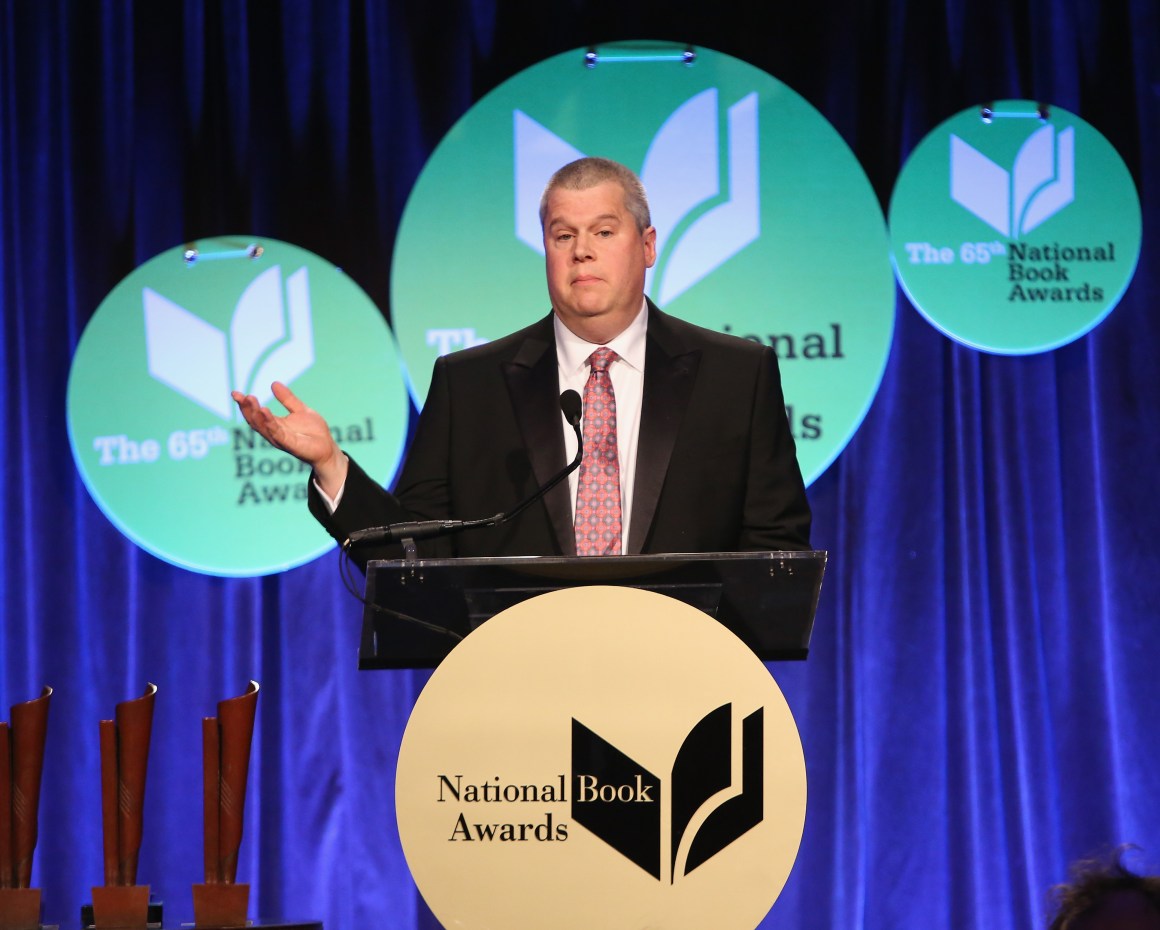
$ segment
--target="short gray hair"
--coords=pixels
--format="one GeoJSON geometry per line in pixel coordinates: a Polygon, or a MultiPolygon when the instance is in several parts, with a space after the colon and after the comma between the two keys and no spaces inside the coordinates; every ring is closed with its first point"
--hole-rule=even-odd
{"type": "Polygon", "coordinates": [[[635,173],[625,166],[610,159],[598,157],[584,157],[567,164],[555,172],[549,181],[541,197],[539,209],[541,228],[545,223],[549,198],[553,191],[560,189],[577,191],[589,189],[610,180],[620,185],[624,192],[625,206],[634,219],[640,233],[652,225],[647,197],[643,184],[635,173]]]}

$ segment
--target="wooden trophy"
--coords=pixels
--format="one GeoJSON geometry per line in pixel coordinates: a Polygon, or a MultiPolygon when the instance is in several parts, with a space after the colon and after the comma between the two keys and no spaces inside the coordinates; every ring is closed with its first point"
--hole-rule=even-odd
{"type": "Polygon", "coordinates": [[[0,930],[36,930],[40,927],[41,891],[30,887],[33,856],[38,836],[38,807],[46,739],[48,710],[52,689],[46,685],[39,698],[11,707],[11,724],[0,722],[0,930]]]}
{"type": "Polygon", "coordinates": [[[205,882],[192,887],[195,922],[197,928],[245,927],[250,885],[235,883],[242,833],[245,795],[259,684],[251,680],[245,695],[218,702],[218,716],[203,718],[204,854],[205,882]]]}
{"type": "Polygon", "coordinates": [[[135,884],[143,829],[143,803],[156,685],[149,683],[142,697],[116,704],[115,720],[100,720],[100,741],[105,884],[92,888],[94,924],[96,928],[145,928],[147,924],[150,886],[135,884]]]}

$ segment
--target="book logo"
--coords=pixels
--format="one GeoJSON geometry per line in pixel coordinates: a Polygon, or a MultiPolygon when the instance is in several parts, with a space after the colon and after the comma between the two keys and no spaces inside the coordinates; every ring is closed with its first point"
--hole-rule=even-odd
{"type": "MultiPolygon", "coordinates": [[[[653,224],[657,231],[657,264],[647,272],[646,291],[662,306],[682,294],[757,239],[761,231],[757,93],[751,92],[729,108],[725,120],[725,152],[722,156],[718,88],[709,88],[689,98],[668,116],[650,143],[639,175],[649,195],[653,224]]],[[[517,238],[541,255],[544,251],[538,209],[545,179],[562,165],[585,155],[522,111],[514,110],[515,193],[515,231],[517,238]]]]}
{"type": "Polygon", "coordinates": [[[579,721],[572,719],[573,819],[658,880],[667,872],[670,884],[691,872],[763,821],[763,711],[760,707],[742,721],[740,779],[733,782],[732,707],[727,703],[710,712],[692,728],[678,752],[669,777],[667,799],[661,779],[579,721]],[[669,848],[662,849],[662,806],[669,805],[669,848]]]}
{"type": "Polygon", "coordinates": [[[307,563],[331,547],[304,516],[310,467],[264,441],[244,422],[230,396],[231,388],[255,395],[277,413],[283,412],[269,388],[273,381],[285,382],[326,416],[333,436],[371,473],[385,481],[395,472],[405,444],[409,411],[403,374],[384,317],[353,280],[320,256],[278,240],[223,236],[167,249],[130,272],[104,299],[83,332],[71,366],[66,406],[73,460],[95,503],[119,531],[145,550],[182,568],[222,576],[262,575],[307,563]]]}
{"type": "Polygon", "coordinates": [[[1074,129],[1068,126],[1057,134],[1053,125],[1045,125],[1031,134],[1019,150],[1011,170],[1006,170],[956,135],[950,135],[950,175],[952,199],[1004,236],[1020,239],[1072,202],[1075,194],[1074,129]]]}
{"type": "MultiPolygon", "coordinates": [[[[666,43],[626,43],[601,48],[598,65],[581,48],[541,61],[493,89],[464,115],[439,143],[414,185],[400,223],[391,265],[391,314],[416,406],[425,402],[436,357],[518,331],[548,313],[539,204],[546,182],[561,166],[586,155],[612,158],[636,171],[648,191],[658,258],[645,277],[645,294],[665,312],[697,325],[769,346],[779,359],[784,397],[803,477],[809,485],[840,452],[868,411],[889,355],[895,314],[895,285],[879,200],[852,151],[825,118],[793,90],[750,64],[709,49],[697,48],[695,64],[689,66],[682,47],[669,57],[666,43]]],[[[945,179],[939,196],[977,226],[976,221],[947,199],[945,179]]]]}
{"type": "Polygon", "coordinates": [[[934,129],[914,148],[898,176],[890,206],[892,252],[899,282],[917,311],[942,333],[968,347],[998,354],[1021,355],[1050,351],[1085,335],[1111,312],[1131,280],[1139,256],[1142,225],[1138,199],[1130,173],[1113,147],[1095,128],[1060,107],[1024,100],[1004,100],[960,112],[934,129]]]}
{"type": "Polygon", "coordinates": [[[257,395],[264,404],[272,397],[269,386],[275,378],[288,383],[309,369],[315,361],[308,273],[306,266],[289,275],[283,288],[280,266],[274,266],[258,274],[244,290],[233,311],[228,333],[205,321],[152,288],[142,288],[148,371],[152,377],[225,420],[240,416],[229,395],[232,388],[257,395]]]}

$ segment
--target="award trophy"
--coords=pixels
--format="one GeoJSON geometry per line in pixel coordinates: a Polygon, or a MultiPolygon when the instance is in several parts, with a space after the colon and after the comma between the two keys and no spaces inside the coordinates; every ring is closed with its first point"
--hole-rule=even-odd
{"type": "Polygon", "coordinates": [[[135,884],[143,827],[143,802],[156,686],[150,683],[142,697],[116,704],[115,720],[100,720],[100,740],[105,885],[93,887],[93,916],[95,928],[145,928],[148,920],[150,886],[135,884]]]}
{"type": "Polygon", "coordinates": [[[38,836],[38,807],[46,737],[48,708],[53,689],[45,685],[40,698],[11,707],[11,724],[0,722],[0,930],[37,930],[40,924],[41,891],[30,887],[33,856],[38,836]]]}
{"type": "Polygon", "coordinates": [[[195,921],[197,928],[245,927],[250,885],[235,883],[242,830],[248,769],[259,685],[252,680],[244,695],[218,702],[218,716],[203,718],[204,852],[205,882],[192,887],[195,921]]]}

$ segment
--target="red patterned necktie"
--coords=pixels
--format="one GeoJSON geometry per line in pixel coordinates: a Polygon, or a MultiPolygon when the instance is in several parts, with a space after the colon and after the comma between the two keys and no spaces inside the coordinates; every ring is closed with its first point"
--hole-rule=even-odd
{"type": "Polygon", "coordinates": [[[621,555],[621,534],[622,520],[615,398],[608,368],[619,356],[608,347],[600,347],[589,357],[590,372],[584,391],[584,453],[579,475],[575,517],[576,548],[578,556],[621,555]]]}

